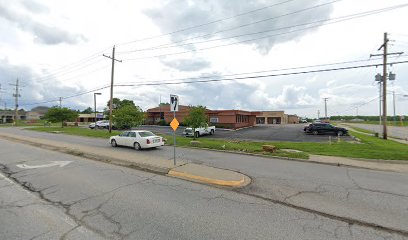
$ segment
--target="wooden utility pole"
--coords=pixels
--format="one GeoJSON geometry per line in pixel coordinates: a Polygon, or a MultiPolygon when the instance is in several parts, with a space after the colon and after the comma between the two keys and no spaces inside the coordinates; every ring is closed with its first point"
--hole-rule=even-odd
{"type": "Polygon", "coordinates": [[[112,129],[112,119],[113,101],[113,93],[114,75],[114,67],[115,61],[122,62],[122,60],[119,60],[115,59],[115,46],[113,46],[112,55],[113,56],[108,56],[104,54],[102,55],[112,60],[111,75],[111,82],[110,93],[109,110],[109,133],[111,133],[112,129]]]}
{"type": "Polygon", "coordinates": [[[383,53],[381,54],[371,54],[370,57],[375,56],[382,56],[383,58],[383,74],[381,79],[382,85],[382,95],[383,102],[382,107],[383,115],[382,113],[383,134],[383,139],[387,139],[388,138],[387,125],[387,81],[388,77],[387,68],[387,59],[388,55],[400,55],[404,52],[388,53],[388,43],[389,41],[387,33],[385,31],[384,36],[383,44],[379,47],[378,51],[382,50],[383,48],[383,53]]]}
{"type": "Polygon", "coordinates": [[[388,42],[387,33],[384,33],[384,42],[382,46],[379,49],[383,48],[383,139],[387,139],[387,101],[386,103],[387,95],[387,54],[388,46],[387,48],[388,42]]]}

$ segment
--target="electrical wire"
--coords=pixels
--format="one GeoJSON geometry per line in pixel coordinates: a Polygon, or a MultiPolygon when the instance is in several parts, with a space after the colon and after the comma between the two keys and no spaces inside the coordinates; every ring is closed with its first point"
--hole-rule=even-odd
{"type": "MultiPolygon", "coordinates": [[[[172,45],[194,39],[201,38],[206,38],[222,32],[225,32],[234,30],[252,25],[253,25],[261,23],[268,21],[275,20],[282,17],[285,17],[303,12],[334,3],[341,0],[337,0],[333,1],[317,5],[292,12],[264,19],[250,23],[245,24],[241,25],[231,28],[217,31],[212,33],[199,36],[192,37],[182,40],[168,44],[164,44],[149,48],[152,49],[159,49],[166,46],[172,45]]],[[[129,51],[119,51],[118,54],[132,52],[137,51],[139,50],[133,50],[129,51]]],[[[212,40],[208,40],[206,41],[210,41],[212,40]]]]}
{"type": "MultiPolygon", "coordinates": [[[[324,69],[311,70],[307,71],[303,71],[284,73],[263,75],[249,76],[245,77],[229,78],[213,79],[193,81],[169,82],[146,83],[132,84],[116,84],[113,86],[118,87],[143,86],[149,86],[172,85],[188,84],[203,83],[217,82],[228,81],[234,81],[248,79],[255,79],[271,77],[283,76],[304,74],[313,73],[325,72],[345,70],[363,68],[373,67],[378,66],[383,64],[372,64],[362,65],[343,67],[324,69]]],[[[95,89],[64,97],[60,97],[63,99],[67,99],[91,93],[105,89],[109,88],[111,86],[109,85],[101,87],[95,89]]],[[[25,106],[43,104],[52,102],[59,101],[59,99],[54,99],[37,103],[25,104],[25,106]]],[[[403,61],[393,62],[387,63],[387,65],[408,63],[408,59],[407,61],[403,61]]]]}
{"type": "MultiPolygon", "coordinates": [[[[285,68],[277,69],[265,70],[249,72],[232,74],[223,75],[223,77],[237,76],[242,75],[255,74],[260,73],[273,72],[302,69],[309,68],[328,66],[356,63],[361,62],[365,62],[376,61],[382,59],[381,57],[377,57],[379,58],[374,58],[358,60],[346,61],[332,63],[324,64],[320,64],[304,66],[285,68]]],[[[198,77],[181,78],[177,79],[165,79],[167,80],[160,79],[156,79],[155,82],[169,81],[186,80],[200,79],[207,78],[213,78],[217,76],[200,76],[198,77]]],[[[124,82],[122,83],[116,83],[118,84],[135,83],[137,82],[124,82]]],[[[395,58],[398,56],[391,56],[388,58],[395,58]]],[[[403,57],[408,56],[408,54],[400,56],[403,57]]]]}
{"type": "Polygon", "coordinates": [[[194,52],[202,51],[217,48],[234,45],[258,40],[292,33],[301,31],[326,25],[333,24],[358,18],[365,17],[371,15],[378,14],[384,12],[389,11],[408,6],[408,4],[404,4],[391,7],[374,10],[371,11],[358,13],[331,19],[331,21],[335,19],[339,19],[339,20],[307,27],[294,30],[277,34],[269,35],[257,38],[246,40],[220,45],[203,48],[192,50],[180,52],[164,54],[144,57],[135,58],[123,59],[123,61],[129,61],[145,59],[163,57],[172,55],[176,55],[194,52]]]}
{"type": "MultiPolygon", "coordinates": [[[[377,64],[360,65],[356,66],[342,67],[335,68],[323,69],[304,71],[284,73],[274,74],[261,75],[242,77],[232,78],[214,79],[204,80],[192,81],[170,82],[145,83],[135,84],[116,84],[115,86],[129,87],[130,86],[148,86],[171,85],[177,85],[182,84],[201,83],[216,82],[227,81],[232,81],[248,79],[253,79],[271,77],[294,75],[313,73],[326,72],[335,71],[353,69],[373,67],[378,66],[383,64],[379,63],[377,64]]],[[[402,61],[387,63],[387,65],[396,64],[408,63],[408,59],[407,61],[402,61]]]]}
{"type": "Polygon", "coordinates": [[[289,2],[296,1],[294,0],[288,0],[270,5],[260,8],[246,12],[241,13],[225,18],[219,19],[205,23],[185,28],[177,30],[167,33],[149,37],[141,39],[134,40],[127,42],[117,44],[118,46],[121,45],[127,45],[132,43],[144,41],[153,39],[157,38],[171,35],[193,29],[198,28],[216,23],[224,21],[231,19],[249,14],[263,10],[269,8],[284,4],[289,2]]]}

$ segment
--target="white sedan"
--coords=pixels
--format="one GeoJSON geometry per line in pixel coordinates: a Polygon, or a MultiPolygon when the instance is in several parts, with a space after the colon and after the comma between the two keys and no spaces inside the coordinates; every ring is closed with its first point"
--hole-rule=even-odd
{"type": "Polygon", "coordinates": [[[144,148],[153,148],[165,145],[162,137],[156,135],[149,131],[139,130],[135,130],[133,131],[126,131],[122,133],[119,135],[110,137],[109,142],[112,146],[112,147],[121,146],[125,146],[132,147],[137,150],[140,150],[144,148]]]}

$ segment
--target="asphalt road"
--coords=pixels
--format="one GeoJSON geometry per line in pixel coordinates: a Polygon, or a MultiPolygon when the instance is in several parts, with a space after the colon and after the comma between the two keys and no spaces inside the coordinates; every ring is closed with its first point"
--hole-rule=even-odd
{"type": "MultiPolygon", "coordinates": [[[[235,139],[257,141],[275,141],[298,142],[325,142],[329,141],[329,135],[317,135],[305,134],[303,130],[305,124],[290,124],[286,125],[258,126],[242,129],[234,131],[228,130],[216,129],[216,134],[211,136],[201,136],[207,138],[230,139],[235,139]]],[[[167,134],[173,134],[173,130],[169,127],[163,126],[142,126],[135,129],[139,129],[148,130],[156,133],[167,134]]],[[[345,141],[350,141],[353,139],[349,136],[342,136],[341,139],[345,141]]],[[[181,136],[184,129],[182,126],[176,132],[177,135],[181,136]]],[[[330,135],[332,138],[337,136],[330,135]]]]}
{"type": "MultiPolygon", "coordinates": [[[[407,239],[401,235],[378,230],[356,224],[351,224],[310,212],[300,210],[242,193],[212,187],[163,176],[102,163],[3,140],[0,139],[0,207],[0,235],[2,239],[153,239],[326,239],[407,239]],[[48,166],[54,161],[70,161],[66,166],[48,166]],[[21,166],[33,168],[22,170],[21,166]]],[[[116,149],[119,151],[128,149],[116,149]]]]}

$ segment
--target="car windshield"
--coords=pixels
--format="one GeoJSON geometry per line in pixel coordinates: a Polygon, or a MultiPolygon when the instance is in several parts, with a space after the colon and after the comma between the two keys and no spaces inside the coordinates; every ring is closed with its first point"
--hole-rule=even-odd
{"type": "Polygon", "coordinates": [[[151,132],[147,131],[143,131],[145,132],[139,132],[139,135],[142,137],[157,136],[151,132]]]}

